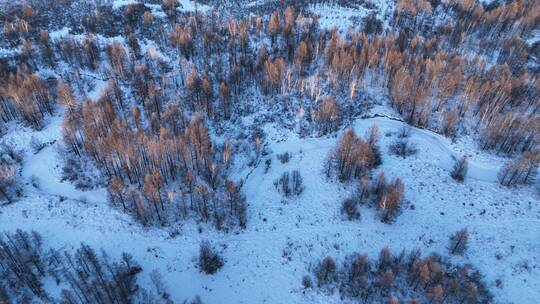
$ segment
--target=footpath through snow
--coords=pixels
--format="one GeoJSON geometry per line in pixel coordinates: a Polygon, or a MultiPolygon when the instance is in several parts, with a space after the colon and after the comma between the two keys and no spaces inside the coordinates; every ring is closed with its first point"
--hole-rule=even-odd
{"type": "MultiPolygon", "coordinates": [[[[23,178],[30,183],[37,180],[40,189],[43,193],[67,198],[75,200],[85,200],[95,203],[107,202],[106,190],[101,188],[85,191],[77,189],[70,183],[61,180],[62,162],[58,153],[58,145],[61,140],[61,119],[53,116],[49,125],[35,135],[39,138],[42,134],[42,138],[55,138],[47,146],[35,154],[29,151],[25,154],[22,173],[23,178]]],[[[450,140],[441,135],[428,130],[411,127],[398,120],[387,117],[374,115],[373,117],[357,119],[353,125],[354,129],[359,135],[363,135],[370,126],[378,125],[384,139],[384,134],[388,132],[399,132],[404,126],[411,129],[411,140],[420,149],[426,148],[432,156],[427,160],[446,170],[451,170],[454,163],[461,155],[454,150],[450,140]]],[[[483,181],[492,182],[497,182],[497,174],[500,169],[500,165],[475,159],[473,154],[469,159],[469,169],[467,177],[483,181]]],[[[322,146],[322,150],[329,150],[335,143],[324,143],[324,139],[308,139],[303,143],[304,149],[309,143],[322,146]]]]}
{"type": "MultiPolygon", "coordinates": [[[[429,130],[410,126],[398,119],[391,118],[386,116],[373,115],[372,117],[356,120],[353,126],[359,135],[362,135],[368,127],[374,124],[379,126],[383,137],[386,132],[399,132],[403,127],[408,128],[411,132],[410,136],[411,142],[416,143],[418,149],[426,149],[426,151],[433,156],[427,160],[446,170],[452,170],[455,161],[464,155],[456,151],[455,146],[449,139],[439,134],[429,130]]],[[[472,151],[469,151],[468,156],[469,167],[467,175],[467,178],[490,182],[498,182],[497,176],[500,169],[501,165],[487,159],[482,159],[476,158],[472,151]]]]}

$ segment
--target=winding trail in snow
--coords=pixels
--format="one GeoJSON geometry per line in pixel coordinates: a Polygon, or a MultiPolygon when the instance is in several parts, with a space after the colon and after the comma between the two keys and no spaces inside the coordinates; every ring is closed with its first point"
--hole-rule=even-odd
{"type": "MultiPolygon", "coordinates": [[[[344,252],[357,247],[374,252],[388,243],[398,248],[424,243],[432,250],[442,250],[448,234],[471,219],[476,245],[470,255],[481,255],[486,251],[492,253],[506,250],[499,240],[510,240],[517,236],[526,241],[518,250],[526,253],[535,251],[534,238],[536,231],[528,227],[538,227],[539,221],[532,217],[498,217],[495,222],[491,217],[468,218],[467,213],[475,211],[475,207],[458,208],[448,205],[439,210],[459,210],[447,215],[448,219],[437,217],[441,222],[433,224],[436,207],[431,202],[419,201],[417,211],[404,214],[394,225],[381,225],[366,209],[361,224],[344,222],[335,216],[339,214],[338,201],[346,194],[339,184],[329,183],[321,176],[320,170],[326,153],[336,145],[336,137],[300,138],[293,134],[287,140],[271,139],[267,143],[275,154],[299,149],[304,152],[295,154],[291,162],[287,164],[276,163],[268,173],[264,173],[263,158],[245,176],[243,185],[250,204],[250,223],[247,229],[239,233],[222,234],[211,231],[203,235],[195,233],[195,225],[180,226],[183,233],[172,239],[162,227],[146,228],[133,224],[130,217],[108,205],[105,189],[82,191],[61,180],[62,158],[56,147],[61,140],[61,116],[53,118],[44,131],[31,133],[43,141],[58,140],[35,154],[29,151],[25,155],[22,174],[25,181],[31,182],[33,174],[39,180],[40,188],[34,191],[40,194],[19,205],[12,205],[3,216],[8,219],[0,227],[32,228],[41,231],[58,246],[71,246],[83,240],[91,245],[104,248],[112,252],[129,251],[148,269],[158,269],[168,281],[180,282],[181,288],[172,291],[174,299],[181,299],[186,295],[199,294],[209,302],[227,302],[222,299],[247,299],[251,302],[277,303],[281,299],[289,298],[291,303],[305,302],[303,295],[291,289],[305,270],[306,264],[319,258],[321,252],[332,252],[332,245],[336,243],[343,247],[344,252]],[[202,277],[189,260],[196,255],[202,237],[218,244],[228,244],[224,252],[227,262],[223,271],[212,278],[202,277]],[[280,194],[275,191],[272,181],[284,171],[296,166],[301,170],[308,190],[296,201],[283,205],[280,194]],[[299,246],[290,262],[282,256],[284,246],[290,241],[299,246]],[[47,196],[69,198],[66,202],[51,203],[47,196]],[[279,291],[257,295],[249,290],[270,290],[279,291]],[[21,210],[29,209],[29,218],[20,217],[21,210]],[[450,223],[451,228],[443,227],[442,222],[450,223]],[[83,200],[96,204],[82,204],[83,200]],[[279,282],[272,279],[280,276],[279,282]],[[433,239],[438,243],[427,243],[433,239]]],[[[428,162],[446,170],[451,170],[455,158],[460,156],[459,148],[444,137],[431,131],[412,127],[396,118],[376,115],[355,120],[352,126],[361,137],[372,124],[378,125],[381,132],[381,147],[385,148],[396,137],[384,135],[398,132],[405,126],[411,129],[411,141],[417,144],[420,154],[405,161],[413,165],[428,162]]],[[[476,159],[470,158],[468,178],[491,182],[496,181],[498,166],[476,159]]],[[[402,161],[384,152],[385,166],[391,166],[402,161]]],[[[507,266],[509,270],[494,272],[489,279],[509,276],[511,269],[507,266]]],[[[30,138],[19,137],[19,147],[29,147],[30,138]]],[[[491,265],[479,264],[486,273],[491,265]]],[[[518,260],[510,260],[504,265],[515,265],[518,260]]],[[[519,286],[518,277],[510,282],[519,286]]],[[[510,294],[510,289],[502,294],[502,298],[510,294]]]]}
{"type": "Polygon", "coordinates": [[[96,203],[103,203],[107,201],[106,189],[98,188],[86,191],[78,189],[72,184],[61,179],[62,173],[61,165],[62,161],[58,159],[60,156],[56,150],[54,145],[49,145],[36,154],[25,158],[22,173],[23,178],[30,183],[37,179],[38,190],[42,193],[79,201],[86,201],[96,203]]]}
{"type": "MultiPolygon", "coordinates": [[[[105,189],[98,189],[87,191],[77,189],[71,184],[61,180],[60,156],[54,144],[47,146],[35,154],[29,152],[25,158],[22,174],[24,179],[29,182],[36,178],[38,179],[41,193],[65,197],[76,200],[86,200],[96,203],[107,201],[105,189]]],[[[432,131],[411,126],[405,123],[401,119],[379,114],[374,114],[354,121],[353,126],[358,135],[363,135],[373,123],[378,126],[382,134],[389,132],[396,132],[405,127],[411,129],[411,140],[415,142],[420,149],[428,147],[426,152],[438,156],[431,160],[440,167],[446,170],[451,170],[454,162],[461,155],[453,149],[449,140],[443,136],[432,131]]],[[[467,178],[490,182],[496,182],[500,165],[477,160],[472,155],[469,159],[469,167],[467,178]]],[[[335,145],[333,141],[319,138],[299,139],[304,150],[328,150],[335,145]]],[[[60,119],[54,119],[48,127],[48,133],[61,141],[60,119]]],[[[277,145],[287,145],[288,140],[277,145]]],[[[252,171],[243,180],[249,179],[252,171]]]]}
{"type": "MultiPolygon", "coordinates": [[[[352,125],[359,135],[364,133],[367,128],[373,124],[378,125],[382,133],[389,130],[398,131],[405,127],[411,130],[411,140],[416,143],[419,148],[427,148],[429,153],[441,157],[440,161],[434,162],[440,167],[446,170],[451,170],[456,159],[460,158],[462,155],[457,152],[453,149],[451,141],[447,138],[433,131],[412,126],[407,124],[401,119],[379,114],[374,114],[355,121],[352,125]]],[[[501,164],[497,164],[478,159],[476,159],[472,153],[469,153],[467,178],[471,178],[482,181],[493,182],[498,182],[497,176],[501,168],[501,164]]]]}
{"type": "MultiPolygon", "coordinates": [[[[30,151],[26,151],[24,156],[21,174],[24,181],[31,185],[36,184],[36,190],[43,195],[49,195],[79,201],[97,203],[103,203],[107,202],[107,191],[103,188],[96,188],[88,191],[77,189],[71,182],[62,180],[62,157],[58,151],[59,146],[62,139],[61,124],[62,122],[61,115],[53,116],[45,129],[34,133],[37,141],[46,142],[45,146],[36,153],[30,151]]],[[[18,146],[28,147],[30,139],[26,138],[19,138],[18,146]]]]}

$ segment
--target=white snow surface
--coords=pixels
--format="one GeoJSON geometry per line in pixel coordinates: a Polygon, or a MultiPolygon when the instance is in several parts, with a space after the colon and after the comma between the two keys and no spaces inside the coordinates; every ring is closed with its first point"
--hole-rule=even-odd
{"type": "Polygon", "coordinates": [[[412,129],[411,138],[419,150],[417,155],[404,159],[387,154],[388,144],[395,138],[403,123],[383,117],[356,120],[352,127],[362,136],[373,123],[380,127],[383,164],[380,169],[389,177],[402,177],[406,186],[406,197],[410,203],[393,224],[381,224],[374,209],[362,207],[362,220],[358,222],[343,221],[339,211],[341,201],[351,193],[354,186],[327,180],[321,172],[324,159],[337,140],[335,136],[319,138],[298,138],[295,134],[271,125],[265,125],[273,166],[264,174],[264,165],[257,167],[245,182],[244,188],[248,201],[248,228],[237,233],[223,234],[204,224],[202,233],[197,232],[199,224],[188,222],[171,227],[145,228],[107,203],[105,190],[81,191],[60,180],[61,164],[56,147],[61,144],[60,115],[50,118],[48,127],[37,133],[15,124],[9,126],[12,130],[3,140],[25,150],[22,176],[26,182],[24,199],[0,208],[0,230],[31,229],[41,232],[49,245],[73,249],[83,242],[106,250],[110,256],[119,256],[122,251],[131,252],[144,268],[143,282],[149,282],[149,272],[157,268],[169,284],[169,290],[177,301],[200,295],[204,303],[339,303],[339,296],[313,291],[304,294],[301,288],[301,277],[309,273],[308,266],[327,254],[339,259],[354,251],[368,252],[373,258],[385,244],[396,250],[418,248],[445,253],[449,235],[466,225],[471,233],[470,247],[464,257],[453,257],[454,263],[474,263],[486,276],[486,281],[495,294],[496,303],[535,303],[540,296],[538,269],[540,246],[540,209],[532,187],[509,189],[500,186],[494,181],[499,164],[490,162],[491,157],[470,150],[470,171],[465,182],[459,185],[448,176],[454,156],[460,156],[465,148],[460,142],[453,144],[445,138],[426,130],[412,129]],[[225,265],[216,275],[209,276],[197,271],[196,260],[199,242],[207,238],[219,248],[225,259],[225,265]],[[284,201],[272,184],[283,172],[299,168],[307,188],[299,198],[284,201]],[[55,141],[35,155],[27,148],[32,135],[44,141],[55,141]],[[290,162],[282,165],[274,155],[290,151],[293,156],[290,162]],[[30,185],[32,174],[39,180],[39,190],[30,185]],[[494,287],[497,278],[503,282],[502,288],[494,287]],[[178,236],[170,237],[172,231],[181,232],[178,236]]]}
{"type": "Polygon", "coordinates": [[[180,0],[181,7],[179,9],[180,11],[189,12],[193,12],[197,11],[204,12],[208,11],[212,8],[210,6],[198,3],[197,1],[189,0],[180,0]]]}
{"type": "MultiPolygon", "coordinates": [[[[180,6],[178,9],[181,11],[188,12],[200,11],[203,12],[209,10],[211,7],[207,5],[201,4],[195,1],[191,0],[179,0],[180,6]]],[[[160,5],[144,3],[146,1],[130,0],[114,0],[112,4],[114,9],[118,9],[131,4],[142,3],[151,8],[154,14],[154,10],[163,12],[161,9],[160,5]]]]}
{"type": "MultiPolygon", "coordinates": [[[[374,209],[362,206],[362,221],[344,221],[340,213],[341,202],[353,192],[354,182],[344,184],[326,179],[322,172],[324,159],[336,144],[337,136],[299,138],[295,133],[271,124],[264,125],[270,152],[249,175],[243,187],[248,203],[248,224],[245,230],[227,234],[217,231],[209,225],[188,221],[168,227],[145,227],[107,202],[107,190],[100,188],[83,192],[61,178],[62,160],[59,151],[62,144],[61,113],[49,118],[45,128],[37,132],[13,122],[8,124],[8,132],[0,141],[23,151],[22,175],[25,195],[17,202],[0,207],[0,231],[35,230],[42,234],[47,245],[70,250],[77,248],[81,242],[106,250],[111,257],[119,257],[122,251],[130,252],[143,267],[142,284],[150,282],[148,274],[155,269],[160,270],[174,300],[178,302],[200,295],[204,303],[341,303],[339,296],[313,290],[305,293],[301,286],[301,277],[309,273],[309,266],[329,254],[339,261],[354,251],[366,252],[375,258],[381,248],[388,245],[395,251],[420,247],[426,254],[432,251],[446,254],[449,235],[466,226],[471,233],[469,248],[464,257],[451,257],[454,263],[472,263],[484,274],[488,286],[495,295],[494,303],[537,303],[540,298],[540,211],[539,196],[531,186],[507,188],[497,184],[497,173],[504,162],[503,158],[478,150],[472,139],[463,138],[454,143],[440,135],[424,129],[411,128],[411,140],[419,151],[416,155],[404,159],[388,154],[388,147],[405,124],[387,117],[356,119],[352,125],[358,135],[363,136],[371,125],[376,124],[380,128],[383,163],[378,170],[383,170],[388,178],[399,177],[403,179],[408,203],[392,225],[381,223],[374,209]],[[207,239],[218,247],[225,259],[224,267],[211,277],[197,270],[196,261],[200,242],[207,239]],[[303,177],[306,188],[299,198],[284,200],[272,184],[282,173],[297,168],[303,177]],[[455,159],[465,154],[469,155],[469,171],[464,183],[457,183],[448,176],[455,159]],[[36,154],[29,147],[32,137],[49,144],[36,154]],[[275,155],[290,151],[293,158],[287,163],[281,164],[275,155]],[[264,161],[267,157],[272,159],[271,169],[265,174],[264,161]],[[497,279],[503,282],[501,287],[496,286],[497,279]]],[[[310,8],[322,17],[319,21],[322,27],[336,27],[343,31],[356,26],[350,17],[368,15],[368,9],[361,12],[337,6],[318,4],[310,8]]],[[[182,0],[182,11],[207,10],[211,8],[189,0],[182,0]]],[[[377,15],[392,10],[392,1],[375,1],[377,15]]],[[[69,36],[69,28],[64,28],[49,34],[54,39],[69,36]]],[[[159,5],[146,4],[154,15],[165,16],[159,5]]],[[[116,9],[135,1],[131,0],[114,0],[116,9]]],[[[141,45],[147,53],[154,46],[145,40],[141,45]]],[[[122,37],[106,38],[98,36],[99,40],[118,41],[122,37]]],[[[47,284],[52,294],[58,294],[54,284],[47,284]]],[[[88,97],[92,98],[100,91],[98,86],[88,97]]],[[[156,56],[164,60],[164,55],[158,52],[156,56]]]]}
{"type": "Polygon", "coordinates": [[[340,32],[345,33],[350,30],[355,31],[360,30],[362,25],[361,19],[362,19],[370,14],[375,14],[383,23],[384,29],[388,28],[388,23],[385,15],[393,13],[393,1],[367,1],[360,7],[346,7],[333,3],[319,3],[310,5],[309,10],[320,17],[319,22],[320,28],[329,29],[337,28],[340,32]]]}
{"type": "Polygon", "coordinates": [[[334,27],[341,31],[346,31],[350,29],[355,30],[359,24],[355,24],[352,19],[356,17],[363,17],[367,16],[367,10],[360,10],[352,8],[345,8],[338,5],[326,4],[314,4],[311,9],[314,13],[320,14],[319,24],[322,28],[327,29],[331,29],[334,27]]]}

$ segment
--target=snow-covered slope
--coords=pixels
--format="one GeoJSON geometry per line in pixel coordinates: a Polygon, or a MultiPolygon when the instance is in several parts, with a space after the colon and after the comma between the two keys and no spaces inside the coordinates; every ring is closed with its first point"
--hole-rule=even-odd
{"type": "MultiPolygon", "coordinates": [[[[301,277],[308,272],[308,265],[326,255],[342,256],[353,251],[366,251],[373,257],[387,244],[396,250],[418,248],[445,253],[449,235],[466,225],[471,232],[470,248],[464,257],[454,258],[457,263],[473,262],[486,276],[486,280],[500,303],[533,303],[539,297],[538,264],[540,225],[540,210],[532,190],[527,188],[511,189],[501,187],[495,181],[497,166],[485,160],[478,154],[429,131],[416,129],[411,131],[411,139],[419,150],[417,155],[404,159],[389,155],[386,148],[405,124],[385,117],[355,120],[353,126],[358,134],[364,134],[372,124],[378,125],[382,134],[383,164],[380,169],[391,177],[402,177],[406,186],[407,207],[392,225],[381,223],[373,210],[363,206],[361,222],[343,221],[339,211],[341,201],[351,193],[353,186],[327,180],[322,172],[322,164],[329,150],[335,146],[336,137],[302,138],[270,125],[265,125],[273,162],[267,174],[263,164],[256,168],[243,185],[250,205],[247,230],[234,234],[223,234],[203,225],[201,234],[197,230],[198,225],[192,222],[168,228],[145,228],[107,204],[104,190],[80,191],[60,181],[59,162],[54,143],[34,155],[28,151],[25,155],[23,175],[26,182],[25,197],[15,204],[1,207],[0,230],[27,229],[40,231],[51,245],[69,249],[83,242],[113,253],[128,251],[142,264],[146,274],[155,269],[160,270],[175,299],[180,300],[198,295],[207,303],[318,303],[341,302],[337,295],[327,295],[312,291],[305,295],[301,286],[301,277]],[[199,242],[209,238],[223,253],[226,264],[214,277],[200,273],[195,265],[199,242]],[[282,173],[297,168],[304,178],[306,189],[300,197],[284,201],[272,184],[282,173]],[[469,174],[463,184],[455,183],[449,176],[452,158],[467,151],[472,155],[469,174]],[[285,152],[292,152],[292,159],[283,165],[274,156],[285,152]],[[39,180],[39,190],[32,187],[30,178],[34,174],[39,180]],[[495,287],[497,279],[503,282],[502,287],[495,287]]],[[[48,128],[33,135],[49,140],[60,140],[58,130],[59,118],[51,118],[48,128]]],[[[24,143],[27,131],[22,131],[13,137],[24,143]]]]}
{"type": "MultiPolygon", "coordinates": [[[[451,256],[452,263],[472,264],[483,274],[496,303],[537,303],[540,298],[540,213],[539,194],[532,186],[504,187],[498,183],[497,176],[506,159],[478,149],[475,137],[459,136],[455,142],[433,131],[408,126],[384,106],[385,96],[370,113],[356,118],[349,125],[359,136],[363,136],[373,124],[380,128],[383,163],[374,172],[384,171],[388,178],[401,178],[405,185],[406,204],[392,224],[382,223],[375,209],[366,205],[361,207],[361,221],[346,221],[340,211],[342,201],[354,194],[355,182],[343,183],[328,179],[323,172],[323,165],[330,150],[334,148],[345,127],[330,135],[321,137],[312,136],[304,137],[278,123],[267,123],[260,126],[264,131],[267,154],[253,167],[242,167],[231,175],[236,180],[243,180],[242,189],[247,196],[248,208],[247,228],[231,233],[220,232],[211,225],[188,220],[164,227],[146,227],[110,203],[107,190],[99,186],[90,190],[81,190],[62,178],[62,126],[63,114],[61,108],[54,116],[46,118],[45,129],[34,131],[14,121],[8,122],[6,135],[0,138],[0,143],[22,151],[21,177],[24,196],[12,204],[0,205],[0,231],[35,230],[41,233],[47,246],[73,251],[83,242],[96,248],[102,248],[111,256],[119,256],[121,252],[130,252],[143,268],[142,283],[150,285],[150,272],[155,269],[161,273],[175,303],[200,295],[203,303],[339,303],[343,302],[338,293],[328,294],[320,290],[302,288],[301,278],[312,271],[312,265],[328,254],[339,259],[353,252],[366,252],[374,258],[385,245],[396,251],[420,248],[426,253],[433,252],[446,254],[450,235],[466,226],[470,233],[469,247],[464,256],[451,256]],[[223,268],[213,275],[202,274],[197,265],[199,246],[203,240],[208,240],[218,248],[225,261],[223,268]],[[299,169],[306,188],[299,197],[285,198],[276,189],[274,183],[283,173],[299,169]],[[419,152],[404,159],[389,153],[389,147],[404,127],[410,129],[410,140],[419,152]],[[466,154],[469,161],[469,169],[464,183],[457,183],[449,175],[456,159],[466,154]],[[291,152],[291,160],[283,164],[276,155],[291,152]],[[45,144],[41,150],[35,152],[31,147],[34,140],[45,144]]],[[[393,13],[395,2],[380,0],[357,8],[325,3],[307,5],[308,12],[320,15],[319,23],[324,30],[336,27],[343,33],[360,27],[359,19],[373,13],[380,19],[385,30],[389,27],[387,15],[393,13]]],[[[159,51],[154,42],[146,39],[139,42],[144,54],[152,48],[158,57],[175,64],[177,59],[159,51]]],[[[181,11],[208,11],[213,7],[190,0],[181,0],[181,11]]],[[[273,1],[258,0],[241,2],[239,10],[265,5],[273,1]]],[[[161,4],[146,4],[156,18],[165,18],[161,4]]],[[[51,39],[70,36],[70,27],[50,32],[51,39]]],[[[113,6],[116,10],[141,1],[129,0],[115,0],[113,6]]],[[[127,43],[124,37],[106,37],[97,34],[99,43],[118,41],[127,43]]],[[[97,87],[86,95],[92,99],[96,98],[104,83],[99,80],[97,87]]],[[[61,288],[50,281],[46,289],[56,296],[61,288]]],[[[0,54],[12,54],[14,50],[0,49],[0,54]]],[[[82,40],[86,36],[79,34],[72,37],[82,40]]]]}

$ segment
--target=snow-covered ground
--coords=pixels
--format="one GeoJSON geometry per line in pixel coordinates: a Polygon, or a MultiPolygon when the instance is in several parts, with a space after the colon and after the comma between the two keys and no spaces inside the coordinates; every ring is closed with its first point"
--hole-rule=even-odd
{"type": "Polygon", "coordinates": [[[380,20],[382,20],[384,28],[388,28],[386,14],[392,14],[394,7],[392,1],[367,1],[360,7],[344,7],[337,4],[333,4],[319,3],[311,5],[309,8],[312,13],[319,15],[319,24],[321,28],[328,29],[336,28],[343,33],[345,33],[349,30],[356,31],[362,28],[363,24],[360,22],[362,18],[366,17],[370,14],[374,14],[380,20]]]}
{"type": "MultiPolygon", "coordinates": [[[[210,7],[206,5],[198,3],[197,1],[189,0],[179,0],[180,5],[179,10],[187,12],[196,11],[206,11],[210,9],[210,7]]],[[[161,6],[154,4],[146,4],[145,1],[131,0],[113,0],[112,3],[113,8],[116,9],[132,4],[141,3],[145,3],[145,5],[151,7],[156,8],[161,6]]]]}
{"type": "MultiPolygon", "coordinates": [[[[25,195],[15,203],[0,207],[0,232],[20,229],[40,231],[48,245],[69,250],[78,247],[81,242],[106,250],[111,257],[118,257],[122,251],[130,252],[144,268],[143,281],[149,282],[149,273],[156,268],[161,272],[170,292],[178,302],[200,295],[204,303],[337,303],[341,301],[337,294],[329,295],[313,290],[305,293],[301,286],[301,277],[308,273],[310,264],[327,255],[341,258],[354,251],[368,252],[373,258],[386,244],[395,250],[419,248],[446,254],[449,235],[466,226],[471,234],[469,248],[464,257],[453,257],[453,262],[474,264],[486,277],[487,285],[494,294],[496,303],[537,303],[540,298],[540,207],[538,195],[532,187],[505,188],[497,184],[497,173],[503,163],[503,159],[477,149],[471,140],[461,139],[454,143],[442,136],[426,130],[411,128],[411,142],[415,143],[418,153],[405,159],[388,154],[388,147],[405,124],[387,117],[357,118],[352,125],[357,134],[363,136],[371,125],[376,124],[380,128],[383,163],[381,168],[389,178],[400,177],[405,182],[406,207],[392,224],[381,223],[374,209],[361,207],[362,221],[344,221],[340,213],[341,202],[353,193],[354,183],[344,184],[326,179],[323,173],[323,163],[328,153],[336,144],[337,136],[299,138],[295,133],[270,124],[264,125],[270,152],[249,175],[243,187],[248,203],[248,222],[246,230],[227,234],[217,231],[210,226],[189,221],[170,227],[145,227],[108,203],[106,189],[100,188],[83,192],[61,178],[62,160],[59,151],[62,139],[61,126],[62,118],[61,113],[49,118],[43,130],[35,132],[14,122],[8,123],[8,132],[0,141],[23,151],[22,175],[25,195]],[[200,242],[206,238],[218,247],[225,259],[225,266],[212,277],[198,271],[196,261],[200,242]],[[284,200],[272,184],[283,173],[297,168],[303,177],[306,188],[299,198],[284,200]],[[456,183],[449,175],[454,159],[465,154],[469,155],[469,171],[465,183],[456,183]],[[48,144],[35,155],[30,147],[32,138],[48,144]],[[283,165],[275,155],[290,151],[293,158],[283,165]],[[267,158],[273,159],[270,169],[265,173],[264,163],[267,158]],[[499,288],[496,284],[497,279],[503,283],[499,288]]],[[[317,4],[309,8],[321,16],[320,25],[326,28],[336,26],[343,31],[359,26],[354,17],[364,17],[372,11],[317,4]]],[[[393,10],[392,1],[376,1],[374,12],[384,21],[382,15],[393,10]]],[[[211,8],[189,0],[181,0],[183,11],[206,10],[211,8]]],[[[52,39],[69,36],[69,28],[64,28],[50,34],[52,39]]],[[[159,4],[146,4],[156,17],[164,15],[159,4]]],[[[136,0],[114,0],[115,7],[120,8],[136,0]]],[[[146,52],[153,48],[152,42],[146,41],[141,45],[146,52]]],[[[98,39],[123,41],[123,37],[105,38],[98,35],[98,39]]],[[[99,91],[99,87],[87,97],[93,98],[99,91]]],[[[0,53],[12,51],[0,49],[0,53]]],[[[166,57],[158,52],[155,56],[166,57]]]]}
{"type": "MultiPolygon", "coordinates": [[[[294,134],[270,125],[265,125],[272,161],[271,169],[265,174],[264,164],[257,167],[245,182],[244,189],[248,199],[248,228],[237,233],[223,234],[206,225],[199,234],[197,223],[189,222],[166,228],[145,228],[107,203],[105,190],[81,191],[61,181],[60,170],[61,164],[56,147],[61,140],[59,117],[52,117],[46,129],[31,135],[45,141],[55,141],[35,155],[29,150],[24,153],[23,176],[25,183],[25,197],[13,204],[0,208],[0,230],[33,229],[41,232],[48,244],[68,249],[77,247],[80,242],[103,248],[113,257],[127,250],[142,264],[146,274],[155,269],[160,270],[176,301],[199,295],[205,303],[340,303],[338,295],[327,295],[312,291],[305,294],[301,288],[301,277],[307,273],[309,264],[328,254],[339,258],[353,251],[365,251],[374,257],[385,244],[396,250],[420,247],[428,251],[445,252],[449,235],[466,225],[471,233],[470,247],[464,257],[454,258],[457,263],[472,263],[481,270],[498,303],[534,303],[540,296],[539,267],[540,207],[532,187],[509,189],[496,184],[495,179],[499,164],[485,161],[491,157],[476,157],[476,151],[467,150],[459,143],[453,144],[443,137],[424,130],[412,129],[411,141],[417,144],[418,154],[405,159],[388,154],[388,146],[403,126],[401,122],[382,117],[355,120],[353,127],[362,136],[373,123],[380,127],[383,164],[379,170],[384,170],[388,177],[401,177],[406,185],[407,207],[392,225],[379,222],[376,211],[363,206],[361,222],[344,221],[339,212],[341,201],[350,194],[354,186],[326,180],[322,172],[322,164],[329,150],[335,146],[336,137],[312,138],[299,138],[294,134]],[[198,272],[195,261],[199,244],[202,239],[209,239],[220,248],[226,261],[224,267],[211,277],[198,272]],[[301,197],[284,201],[272,184],[282,173],[293,169],[300,169],[306,188],[301,197]],[[449,176],[453,156],[458,156],[465,152],[471,154],[469,175],[463,184],[456,183],[449,176]],[[274,156],[286,152],[292,152],[292,160],[282,165],[274,156]],[[38,179],[39,189],[34,188],[31,183],[33,174],[38,179]],[[503,281],[501,289],[494,286],[497,279],[503,281]]],[[[11,125],[17,130],[4,139],[21,148],[29,147],[30,131],[17,125],[11,125]]]]}

